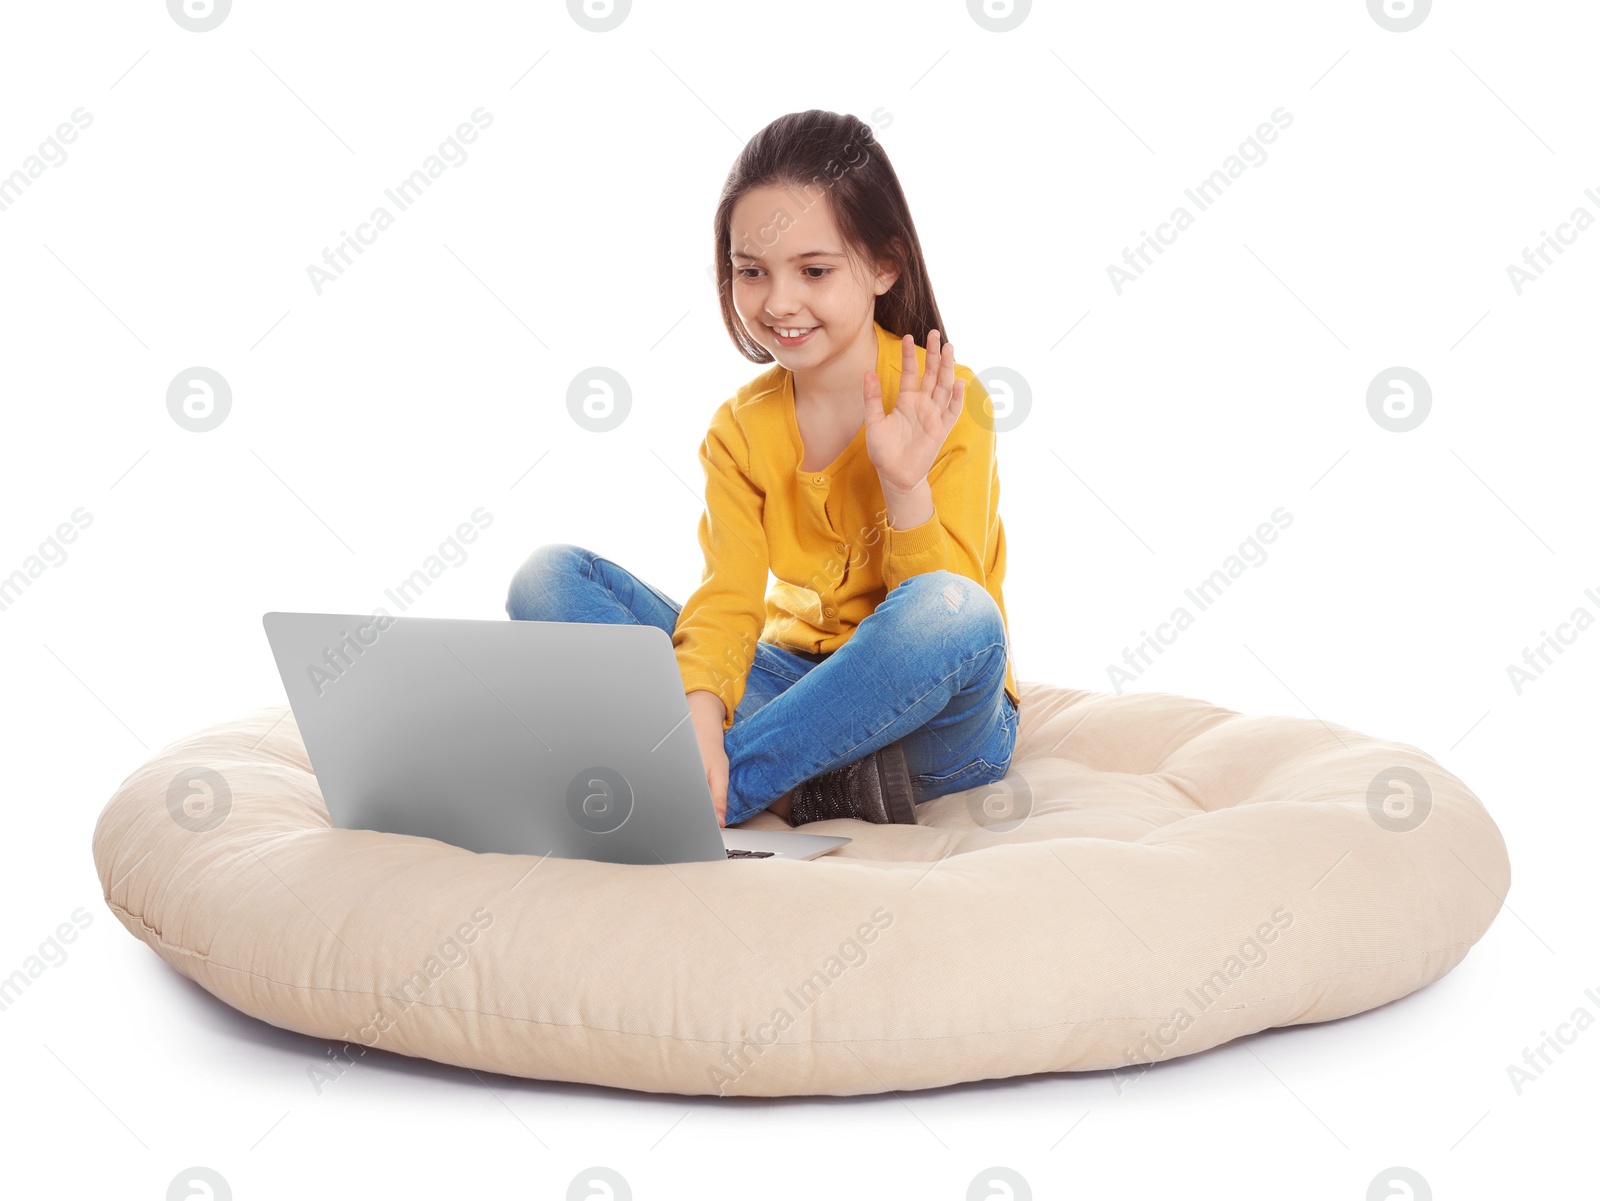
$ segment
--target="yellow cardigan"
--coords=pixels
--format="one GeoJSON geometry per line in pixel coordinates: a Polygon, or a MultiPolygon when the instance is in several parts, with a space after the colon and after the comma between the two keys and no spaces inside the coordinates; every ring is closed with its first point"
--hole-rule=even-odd
{"type": "MultiPolygon", "coordinates": [[[[799,470],[803,447],[795,412],[792,371],[775,364],[718,407],[698,453],[706,478],[706,505],[697,532],[705,563],[702,581],[684,603],[671,638],[686,693],[705,688],[719,695],[725,707],[724,730],[731,728],[759,641],[810,653],[837,650],[898,582],[944,568],[982,584],[999,607],[1007,632],[1006,693],[1020,706],[1002,591],[1007,545],[998,511],[999,489],[995,433],[972,416],[992,412],[986,392],[970,369],[957,363],[955,373],[966,382],[964,408],[928,474],[936,514],[922,525],[900,530],[889,528],[881,485],[866,450],[864,423],[839,458],[818,473],[799,470]],[[768,569],[777,580],[767,592],[768,569]]],[[[878,338],[877,372],[887,410],[892,411],[900,389],[902,341],[874,322],[878,338]]],[[[926,348],[915,347],[919,373],[925,370],[926,348]]]]}

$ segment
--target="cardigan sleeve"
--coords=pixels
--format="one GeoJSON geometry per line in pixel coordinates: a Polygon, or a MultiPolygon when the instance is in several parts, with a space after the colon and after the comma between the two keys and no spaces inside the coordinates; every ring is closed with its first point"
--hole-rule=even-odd
{"type": "Polygon", "coordinates": [[[729,400],[717,410],[698,453],[705,476],[705,507],[698,526],[698,541],[704,557],[702,581],[682,606],[671,638],[686,693],[701,689],[715,692],[725,705],[724,731],[731,728],[765,622],[765,591],[769,567],[768,547],[763,525],[764,493],[751,478],[749,445],[729,400]]]}
{"type": "Polygon", "coordinates": [[[957,368],[967,383],[963,410],[928,474],[935,514],[920,525],[903,529],[887,528],[882,573],[887,592],[906,579],[935,570],[950,570],[984,585],[997,525],[998,491],[996,439],[988,394],[968,368],[957,368]],[[986,415],[981,421],[974,413],[986,415]]]}

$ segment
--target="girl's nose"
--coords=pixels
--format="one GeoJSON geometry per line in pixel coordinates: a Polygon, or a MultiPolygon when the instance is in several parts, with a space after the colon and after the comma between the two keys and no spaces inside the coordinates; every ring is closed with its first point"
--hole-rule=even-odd
{"type": "Polygon", "coordinates": [[[770,286],[765,301],[765,310],[774,323],[781,323],[782,319],[793,317],[798,311],[793,302],[793,290],[791,285],[774,281],[770,286]]]}

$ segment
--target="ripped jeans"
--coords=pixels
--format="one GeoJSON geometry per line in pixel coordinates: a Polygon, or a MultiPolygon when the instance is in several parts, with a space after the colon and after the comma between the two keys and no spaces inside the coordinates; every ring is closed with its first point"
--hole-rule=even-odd
{"type": "MultiPolygon", "coordinates": [[[[758,642],[744,692],[724,741],[729,763],[726,826],[747,820],[806,779],[855,761],[902,738],[916,802],[1000,780],[1009,768],[1017,736],[1017,708],[1004,689],[1007,658],[1006,631],[997,605],[981,584],[943,569],[901,581],[835,652],[817,655],[758,642]]],[[[672,635],[682,606],[615,563],[581,547],[557,543],[537,548],[514,575],[505,607],[512,620],[653,624],[672,635]]]]}

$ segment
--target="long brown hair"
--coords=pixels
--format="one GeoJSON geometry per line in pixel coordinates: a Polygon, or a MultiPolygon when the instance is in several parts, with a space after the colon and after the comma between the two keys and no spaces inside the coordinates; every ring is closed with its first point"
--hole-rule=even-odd
{"type": "Polygon", "coordinates": [[[732,302],[731,213],[737,201],[749,190],[764,187],[790,188],[808,206],[819,201],[832,204],[831,212],[849,251],[869,264],[887,259],[900,271],[894,286],[875,299],[874,320],[899,338],[909,333],[920,343],[931,329],[938,329],[946,342],[952,341],[940,315],[919,241],[902,188],[886,154],[870,127],[855,116],[816,109],[779,116],[748,141],[727,175],[714,217],[716,275],[723,320],[731,339],[745,357],[757,363],[773,362],[773,356],[746,332],[732,302]]]}

